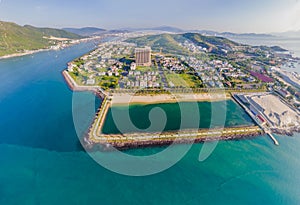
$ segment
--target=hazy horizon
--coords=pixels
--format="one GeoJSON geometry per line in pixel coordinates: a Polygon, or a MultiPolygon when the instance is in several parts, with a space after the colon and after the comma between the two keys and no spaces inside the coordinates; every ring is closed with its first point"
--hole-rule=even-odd
{"type": "Polygon", "coordinates": [[[149,1],[139,0],[131,0],[119,2],[115,0],[90,0],[78,2],[74,2],[69,0],[63,1],[54,0],[50,1],[36,0],[29,0],[25,2],[21,0],[0,0],[0,20],[5,21],[14,22],[21,25],[31,25],[40,27],[64,28],[69,27],[73,28],[94,27],[108,29],[135,28],[148,28],[164,26],[168,26],[180,28],[186,30],[211,30],[221,32],[250,33],[271,33],[291,31],[296,31],[300,30],[300,24],[298,20],[300,17],[300,4],[299,0],[254,0],[250,1],[238,0],[188,0],[184,1],[180,0],[169,0],[161,1],[155,0],[149,1]]]}

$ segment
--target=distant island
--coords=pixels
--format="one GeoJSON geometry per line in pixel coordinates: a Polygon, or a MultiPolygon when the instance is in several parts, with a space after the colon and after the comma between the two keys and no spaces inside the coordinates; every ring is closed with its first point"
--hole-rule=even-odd
{"type": "Polygon", "coordinates": [[[253,136],[261,135],[265,133],[269,135],[276,145],[279,145],[272,133],[278,133],[291,135],[295,132],[299,132],[300,122],[299,118],[300,96],[299,89],[300,76],[282,72],[279,68],[292,62],[296,63],[300,60],[295,58],[286,50],[277,46],[270,47],[264,46],[252,46],[240,44],[222,37],[208,36],[195,33],[169,34],[150,35],[145,32],[132,32],[113,36],[120,36],[115,40],[100,44],[97,49],[69,63],[63,74],[70,88],[75,91],[93,91],[104,100],[103,101],[89,130],[89,134],[84,139],[85,146],[90,147],[100,144],[108,149],[112,146],[122,149],[126,148],[169,144],[175,141],[179,143],[186,143],[192,140],[199,142],[220,139],[236,139],[253,136]],[[109,134],[102,134],[102,128],[108,111],[111,107],[128,103],[137,103],[148,104],[178,102],[220,101],[230,99],[236,101],[255,122],[256,126],[236,127],[227,127],[223,130],[216,129],[210,130],[200,129],[195,136],[195,130],[186,130],[181,136],[177,131],[158,133],[132,133],[125,137],[121,135],[109,134]],[[274,106],[270,109],[268,105],[277,102],[278,106],[274,106]],[[294,86],[286,80],[288,78],[294,82],[294,86]],[[176,100],[169,94],[176,94],[176,100]]]}

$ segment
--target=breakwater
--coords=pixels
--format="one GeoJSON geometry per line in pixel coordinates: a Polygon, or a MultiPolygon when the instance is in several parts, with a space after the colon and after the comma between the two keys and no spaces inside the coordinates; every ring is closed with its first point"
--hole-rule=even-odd
{"type": "Polygon", "coordinates": [[[114,134],[103,134],[102,130],[108,111],[111,106],[111,101],[107,96],[103,101],[101,106],[98,110],[94,120],[87,133],[84,139],[84,146],[88,149],[94,149],[92,148],[99,145],[104,150],[112,150],[112,148],[125,149],[137,148],[141,147],[162,146],[173,144],[199,143],[208,141],[227,140],[233,140],[251,138],[264,134],[264,131],[260,127],[256,126],[250,126],[228,127],[224,128],[202,129],[191,129],[171,131],[156,133],[136,133],[114,134]]]}
{"type": "Polygon", "coordinates": [[[79,86],[67,71],[63,71],[62,74],[69,87],[73,91],[92,91],[103,100],[101,105],[97,111],[96,115],[83,140],[83,145],[88,149],[92,149],[99,146],[104,150],[112,150],[113,147],[120,149],[126,149],[156,146],[164,146],[172,144],[203,143],[201,142],[224,140],[234,140],[251,138],[265,134],[264,130],[257,126],[245,126],[221,128],[205,129],[197,129],[170,131],[158,133],[136,133],[114,134],[103,134],[102,131],[107,114],[112,105],[112,98],[109,98],[110,94],[104,91],[98,86],[79,86]]]}
{"type": "Polygon", "coordinates": [[[107,94],[101,87],[97,86],[82,86],[78,85],[75,81],[65,69],[62,73],[64,79],[68,86],[70,90],[78,92],[83,92],[88,91],[92,92],[97,96],[102,99],[104,99],[107,95],[107,94]]]}

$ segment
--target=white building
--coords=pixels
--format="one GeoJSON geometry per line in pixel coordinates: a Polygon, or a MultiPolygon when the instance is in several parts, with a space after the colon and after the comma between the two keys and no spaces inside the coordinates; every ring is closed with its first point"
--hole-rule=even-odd
{"type": "Polygon", "coordinates": [[[95,79],[88,79],[87,81],[87,85],[94,85],[95,83],[95,79]]]}
{"type": "Polygon", "coordinates": [[[131,63],[130,70],[135,71],[136,69],[136,63],[132,62],[134,63],[131,63]]]}

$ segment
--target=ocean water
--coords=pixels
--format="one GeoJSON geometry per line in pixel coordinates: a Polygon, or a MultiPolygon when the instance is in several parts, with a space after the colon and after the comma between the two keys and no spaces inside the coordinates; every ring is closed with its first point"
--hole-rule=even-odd
{"type": "MultiPolygon", "coordinates": [[[[265,136],[249,140],[219,142],[211,156],[203,162],[198,161],[199,153],[203,145],[199,144],[194,145],[184,158],[177,164],[169,169],[156,175],[144,177],[132,177],[116,174],[100,166],[83,151],[75,131],[72,114],[72,93],[65,84],[60,72],[66,67],[66,63],[72,59],[81,55],[94,47],[93,43],[74,46],[65,50],[40,53],[29,56],[0,61],[0,204],[10,205],[29,204],[57,205],[98,204],[230,204],[300,204],[300,178],[298,174],[300,167],[299,153],[300,141],[299,134],[293,137],[277,136],[281,146],[274,146],[271,140],[265,136]]],[[[149,148],[126,151],[129,155],[148,155],[162,151],[165,148],[149,148]]],[[[93,116],[83,114],[82,118],[91,120],[93,116]]],[[[88,97],[92,97],[90,93],[82,93],[88,97]]],[[[106,155],[114,155],[113,152],[106,155]]]]}
{"type": "MultiPolygon", "coordinates": [[[[300,58],[300,38],[296,38],[276,37],[269,38],[261,37],[251,37],[253,38],[245,37],[233,37],[235,38],[231,38],[231,40],[245,44],[256,46],[262,45],[269,46],[279,46],[290,51],[293,55],[295,57],[296,57],[300,58]]],[[[286,69],[290,71],[300,73],[300,64],[295,64],[295,68],[283,68],[286,69]]]]}
{"type": "Polygon", "coordinates": [[[66,63],[71,60],[89,51],[95,46],[93,42],[85,45],[80,45],[60,51],[43,52],[29,56],[4,60],[0,60],[0,128],[1,132],[0,139],[0,143],[5,143],[59,151],[73,151],[81,149],[80,143],[78,143],[72,119],[72,93],[66,85],[60,72],[66,68],[66,63]]]}
{"type": "Polygon", "coordinates": [[[296,38],[278,37],[273,37],[269,38],[263,37],[233,37],[232,40],[242,43],[255,46],[263,45],[268,46],[279,46],[288,50],[294,54],[294,56],[299,57],[300,57],[300,38],[296,38]]]}
{"type": "MultiPolygon", "coordinates": [[[[157,124],[157,126],[152,126],[148,131],[152,132],[163,131],[172,131],[180,129],[207,128],[228,127],[252,125],[254,124],[250,117],[243,111],[241,107],[232,100],[227,101],[213,102],[204,102],[192,103],[192,106],[190,102],[164,104],[146,105],[131,105],[127,111],[127,106],[117,106],[109,109],[103,128],[103,133],[107,134],[131,133],[141,130],[142,131],[150,127],[153,122],[148,118],[151,110],[159,108],[165,112],[167,120],[163,130],[159,129],[161,124],[157,124]],[[120,115],[126,115],[126,112],[129,112],[134,126],[123,126],[127,129],[122,130],[122,132],[118,129],[118,123],[127,123],[123,121],[117,122],[116,123],[115,116],[120,115]],[[199,114],[199,115],[193,117],[194,111],[194,103],[199,114]],[[182,121],[182,110],[184,110],[184,115],[186,115],[185,122],[182,121]],[[200,122],[195,124],[193,121],[200,122]],[[116,112],[117,114],[113,114],[112,112],[116,112]],[[131,129],[136,128],[138,129],[131,129]]],[[[153,121],[157,121],[159,117],[153,119],[153,121]]]]}

